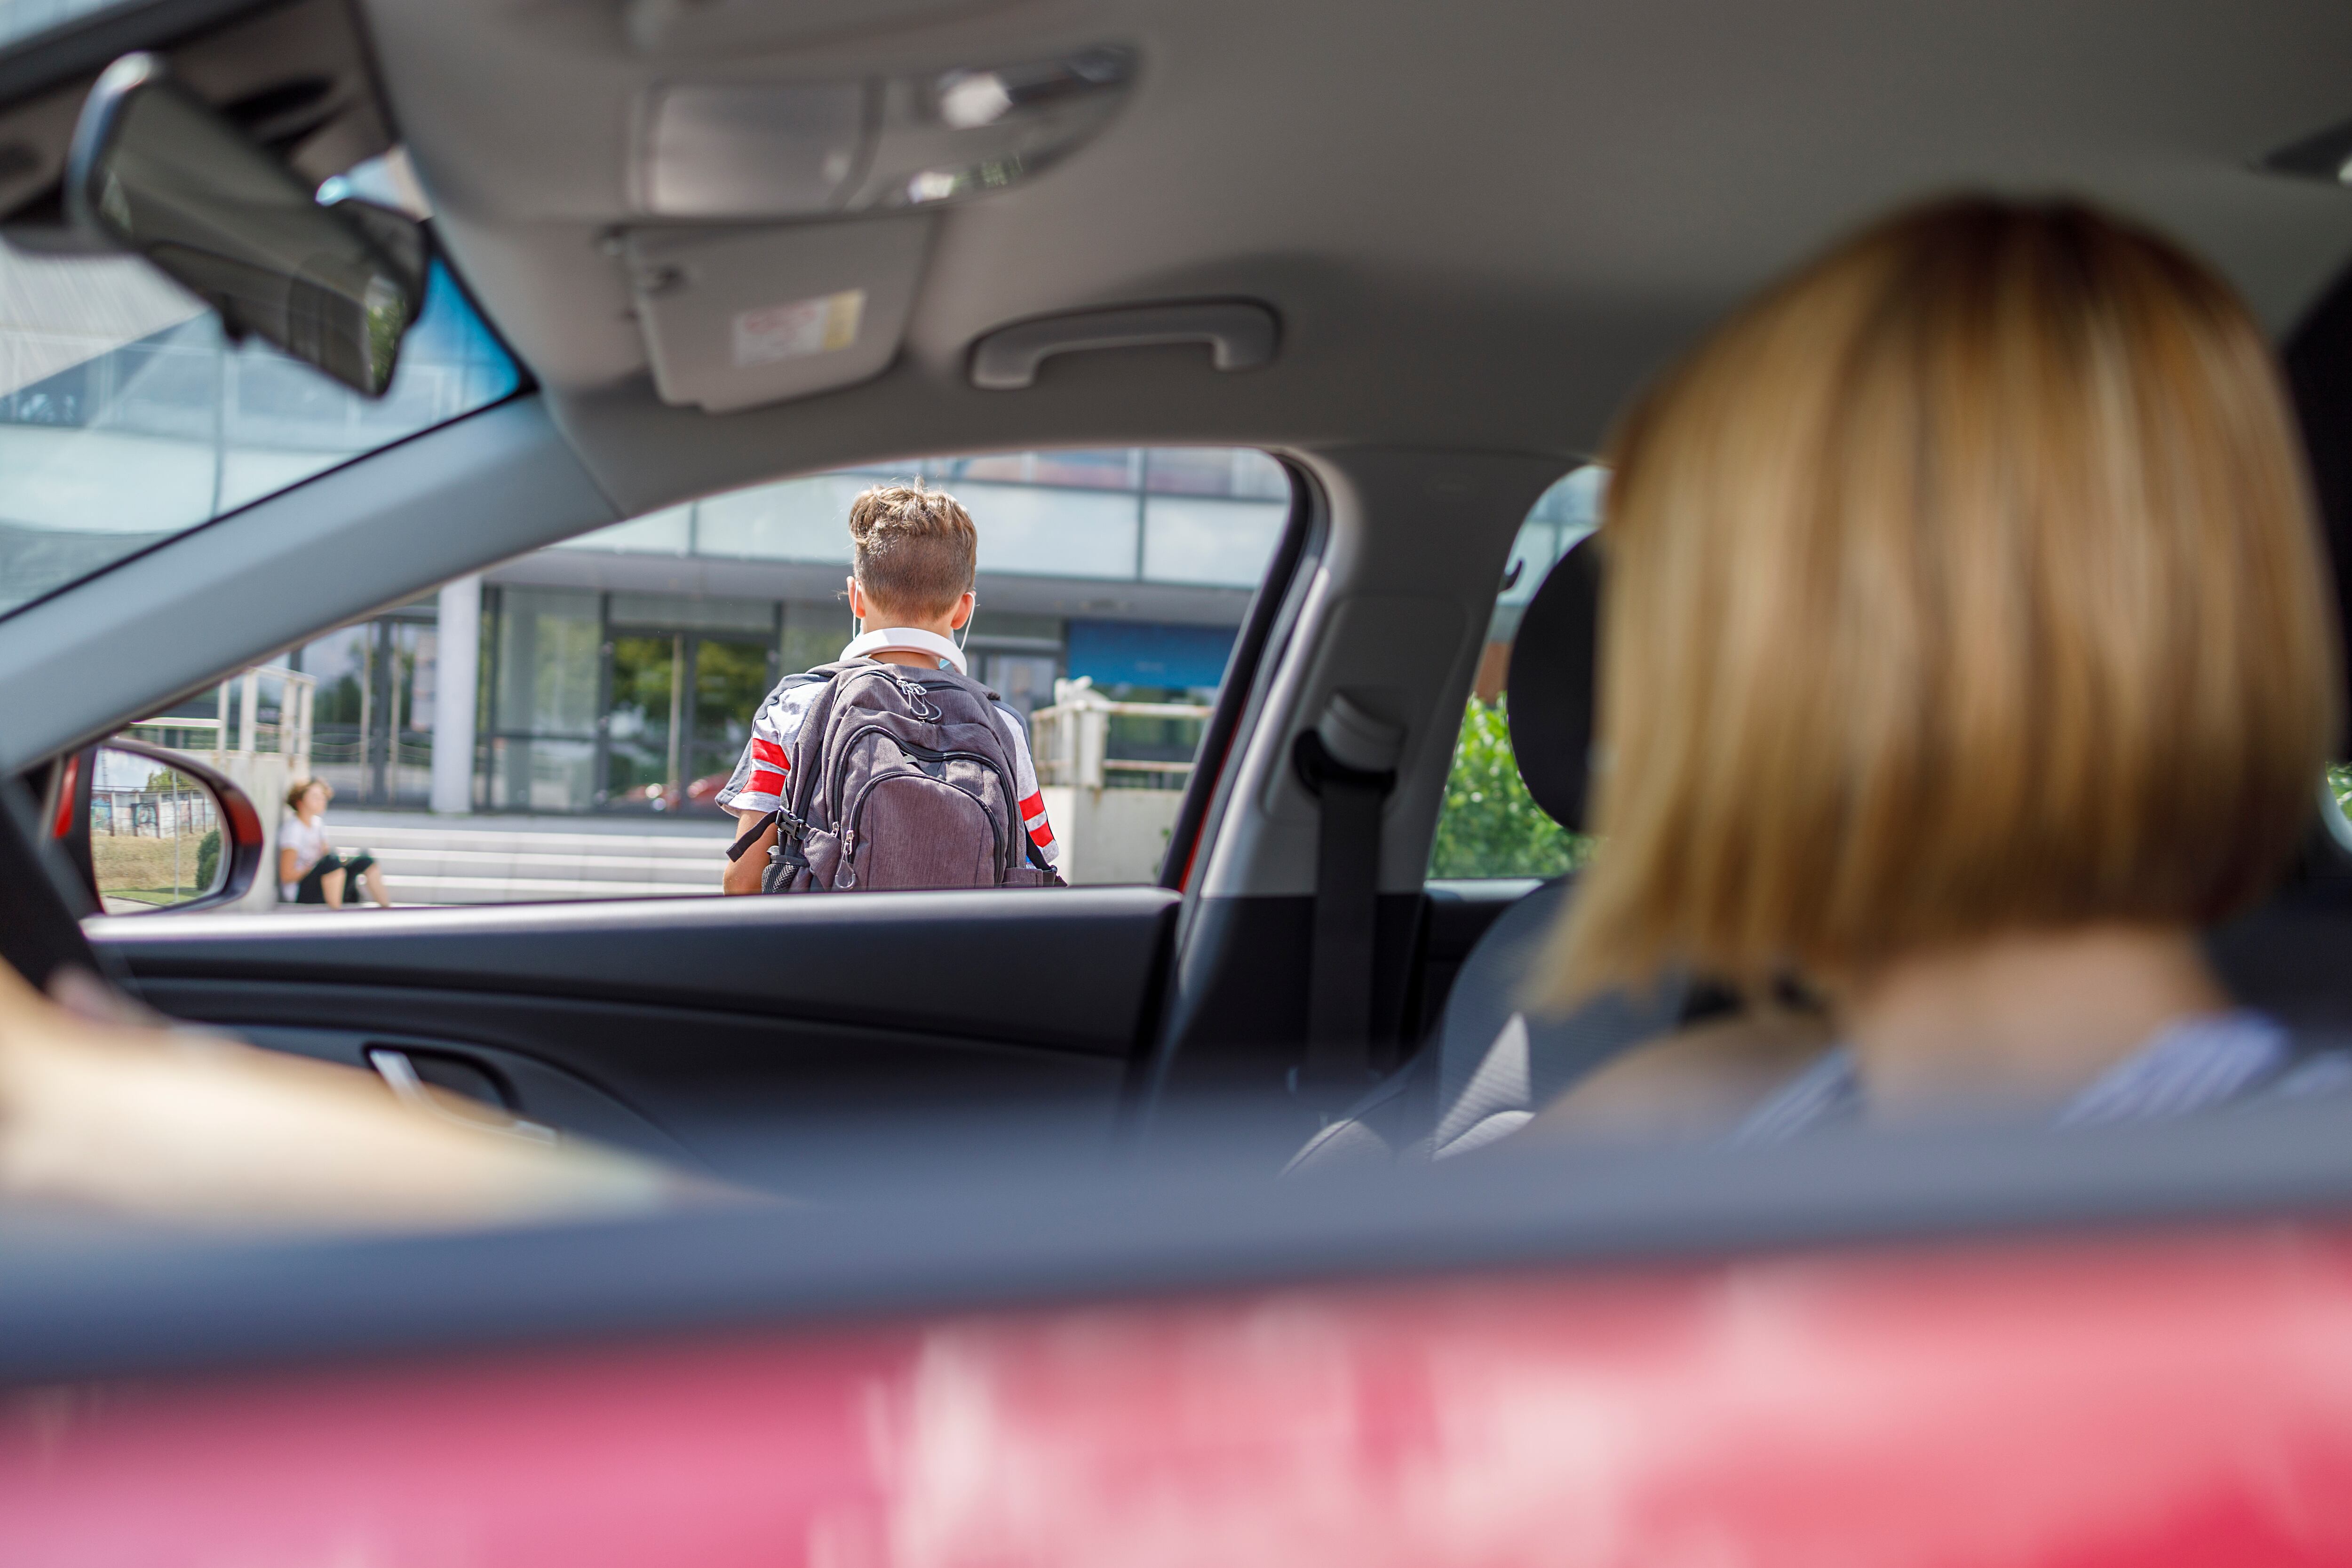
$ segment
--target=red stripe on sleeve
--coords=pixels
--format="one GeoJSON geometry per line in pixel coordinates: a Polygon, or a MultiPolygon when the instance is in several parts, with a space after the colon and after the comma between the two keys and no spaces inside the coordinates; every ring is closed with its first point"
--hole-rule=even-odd
{"type": "Polygon", "coordinates": [[[763,738],[754,737],[750,743],[755,762],[765,763],[783,772],[789,772],[791,763],[781,746],[763,738]]]}
{"type": "Polygon", "coordinates": [[[770,771],[755,771],[751,777],[744,793],[762,795],[780,795],[785,787],[786,781],[783,774],[770,771]]]}

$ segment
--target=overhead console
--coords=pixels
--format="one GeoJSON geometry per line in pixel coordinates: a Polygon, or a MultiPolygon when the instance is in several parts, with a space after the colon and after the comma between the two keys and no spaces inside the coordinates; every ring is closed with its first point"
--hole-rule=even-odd
{"type": "MultiPolygon", "coordinates": [[[[657,390],[666,402],[725,412],[852,384],[880,373],[897,353],[919,285],[934,226],[927,209],[1016,186],[1090,140],[1115,115],[1136,75],[1134,50],[1106,44],[1018,63],[829,80],[662,80],[645,89],[629,184],[634,208],[646,219],[698,219],[694,227],[640,222],[625,230],[619,246],[657,390]]],[[[707,16],[735,16],[726,5],[679,10],[645,3],[631,11],[632,27],[673,41],[707,16]]],[[[776,8],[737,18],[747,27],[776,8]]]]}
{"type": "Polygon", "coordinates": [[[689,218],[804,217],[940,203],[1008,189],[1052,164],[1097,133],[1118,110],[1135,75],[1135,54],[1122,46],[1101,45],[1061,56],[993,67],[830,81],[664,81],[646,89],[633,190],[640,212],[689,218]]]}

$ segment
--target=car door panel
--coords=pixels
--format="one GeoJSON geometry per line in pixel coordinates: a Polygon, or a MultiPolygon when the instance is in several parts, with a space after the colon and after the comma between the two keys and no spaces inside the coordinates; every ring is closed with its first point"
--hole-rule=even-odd
{"type": "Polygon", "coordinates": [[[118,961],[148,1003],[174,1016],[237,1030],[263,1045],[363,1066],[371,1046],[436,1052],[472,1061],[510,1091],[512,1110],[532,1120],[667,1154],[677,1143],[723,1165],[727,1129],[755,1121],[834,1125],[1010,1101],[1048,1108],[1066,1125],[1108,1128],[1155,1011],[1178,896],[1154,888],[791,899],[634,900],[577,905],[240,916],[117,917],[88,922],[97,946],[118,961]]]}
{"type": "Polygon", "coordinates": [[[845,897],[630,900],[455,910],[120,917],[88,922],[93,941],[119,953],[136,980],[197,979],[428,988],[707,1009],[996,1041],[1123,1058],[1138,1045],[1146,985],[1165,947],[1178,895],[1153,887],[848,895],[845,897]]]}
{"type": "MultiPolygon", "coordinates": [[[[242,1022],[236,1031],[243,1038],[270,1049],[377,1071],[368,1053],[387,1048],[399,1051],[436,1087],[458,1089],[530,1122],[647,1154],[689,1169],[711,1163],[686,1139],[682,1139],[638,1110],[576,1074],[526,1053],[481,1043],[475,1029],[461,1040],[383,1029],[329,1029],[279,1026],[242,1022]],[[435,1063],[463,1064],[472,1074],[452,1074],[432,1070],[435,1063]],[[486,1080],[479,1088],[461,1082],[465,1075],[486,1080]]],[[[173,997],[205,1012],[207,999],[200,994],[173,997]]]]}
{"type": "MultiPolygon", "coordinates": [[[[1126,1067],[1122,1058],[852,1025],[629,1003],[441,989],[174,977],[141,982],[142,997],[171,1016],[241,1031],[278,1026],[337,1029],[359,1044],[395,1043],[394,1036],[426,1037],[454,1049],[488,1045],[551,1063],[659,1120],[768,1112],[827,1112],[966,1102],[979,1095],[1021,1098],[1115,1094],[1126,1067]]],[[[525,1101],[515,1109],[530,1115],[543,1109],[525,1101]]]]}

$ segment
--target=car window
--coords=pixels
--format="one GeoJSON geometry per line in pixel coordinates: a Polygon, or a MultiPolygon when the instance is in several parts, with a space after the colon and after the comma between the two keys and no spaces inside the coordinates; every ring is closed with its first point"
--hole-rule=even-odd
{"type": "Polygon", "coordinates": [[[1517,769],[1507,723],[1509,657],[1522,611],[1560,554],[1594,531],[1606,470],[1590,464],[1561,479],[1539,498],[1520,528],[1506,568],[1454,754],[1428,870],[1431,879],[1549,878],[1576,868],[1588,849],[1587,838],[1560,827],[1531,798],[1517,769]]]}
{"type": "MultiPolygon", "coordinates": [[[[129,731],[227,771],[274,816],[290,783],[313,776],[331,785],[330,837],[340,849],[373,853],[394,903],[453,904],[714,893],[737,823],[719,799],[763,763],[751,748],[756,717],[783,678],[838,659],[856,631],[846,599],[849,504],[870,486],[915,481],[959,499],[978,531],[977,610],[961,640],[970,673],[998,694],[1030,755],[1034,782],[1024,817],[1048,835],[1059,875],[1075,885],[1154,881],[1234,638],[1290,513],[1290,480],[1278,462],[1250,449],[1122,448],[917,460],[793,478],[663,509],[523,557],[363,622],[328,630],[129,731]]],[[[265,886],[247,907],[275,901],[265,886]]]]}
{"type": "Polygon", "coordinates": [[[442,267],[435,265],[422,314],[403,345],[397,373],[385,396],[372,402],[256,339],[231,345],[215,313],[138,258],[35,255],[0,246],[0,616],[100,571],[127,556],[364,454],[509,396],[520,384],[520,373],[442,267]]]}
{"type": "Polygon", "coordinates": [[[137,0],[0,0],[0,45],[12,44],[68,25],[99,12],[116,9],[133,4],[137,0]]]}

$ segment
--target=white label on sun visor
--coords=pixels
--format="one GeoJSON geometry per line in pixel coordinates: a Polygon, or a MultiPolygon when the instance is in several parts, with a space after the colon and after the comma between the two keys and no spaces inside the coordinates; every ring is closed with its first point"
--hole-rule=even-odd
{"type": "Polygon", "coordinates": [[[859,289],[740,312],[732,319],[732,357],[736,367],[747,367],[810,356],[846,348],[856,341],[866,300],[866,290],[859,289]]]}

